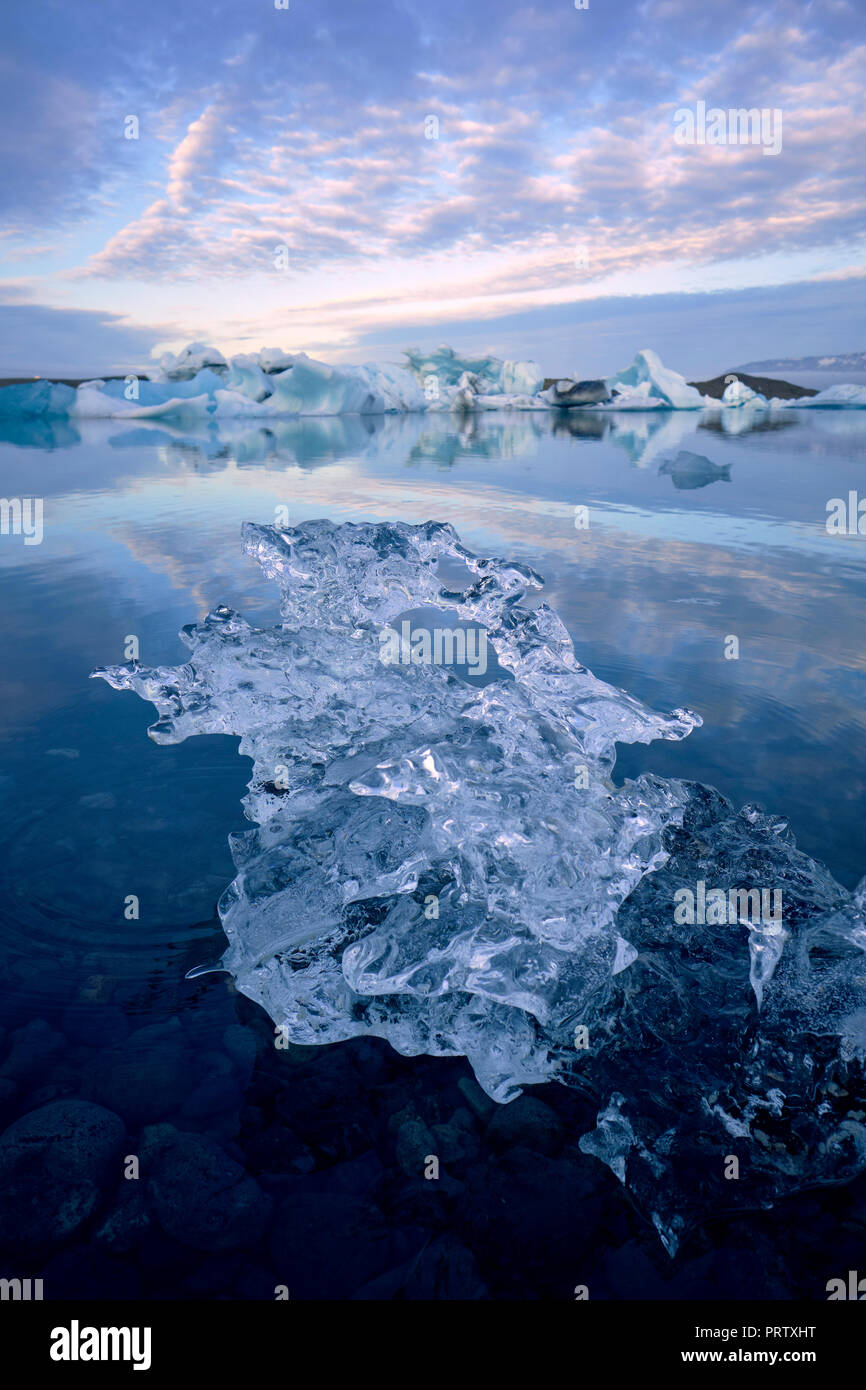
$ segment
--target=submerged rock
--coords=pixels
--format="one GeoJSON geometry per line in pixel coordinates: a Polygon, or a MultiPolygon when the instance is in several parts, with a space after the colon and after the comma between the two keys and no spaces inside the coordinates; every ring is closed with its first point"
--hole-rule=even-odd
{"type": "Polygon", "coordinates": [[[240,1165],[212,1140],[200,1135],[178,1133],[160,1146],[147,1168],[146,1190],[150,1209],[166,1233],[182,1244],[203,1250],[221,1251],[255,1245],[263,1235],[271,1210],[271,1200],[240,1165]]]}
{"type": "Polygon", "coordinates": [[[115,1170],[119,1177],[125,1130],[120,1118],[103,1107],[80,1100],[67,1099],[52,1102],[19,1118],[0,1136],[0,1244],[38,1246],[63,1241],[77,1232],[92,1216],[100,1203],[102,1186],[115,1170]]]}
{"type": "Polygon", "coordinates": [[[117,1110],[131,1126],[158,1119],[179,1109],[190,1092],[189,1059],[181,1025],[176,1018],[168,1022],[149,1025],[132,1033],[125,1040],[97,1055],[86,1083],[89,1096],[117,1110]]]}

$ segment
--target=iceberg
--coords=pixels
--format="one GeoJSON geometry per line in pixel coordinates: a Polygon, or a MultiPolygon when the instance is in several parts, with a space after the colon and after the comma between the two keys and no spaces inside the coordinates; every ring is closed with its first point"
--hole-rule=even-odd
{"type": "Polygon", "coordinates": [[[866,385],[849,383],[841,383],[824,389],[812,397],[802,397],[787,401],[781,401],[774,397],[771,406],[779,408],[836,408],[843,407],[866,408],[866,385]]]}
{"type": "Polygon", "coordinates": [[[559,379],[547,386],[538,364],[532,361],[463,357],[445,344],[428,354],[407,348],[405,364],[374,362],[358,365],[330,365],[300,353],[267,348],[226,359],[215,347],[195,342],[176,354],[164,353],[150,377],[128,377],[84,382],[77,387],[40,380],[0,388],[0,417],[32,416],[98,419],[149,418],[260,419],[270,421],[292,417],[437,412],[535,411],[548,409],[640,413],[708,409],[726,411],[746,405],[765,409],[866,407],[866,387],[841,384],[810,398],[768,402],[740,382],[730,382],[722,401],[703,395],[648,348],[638,352],[631,366],[613,378],[586,380],[559,379]]]}
{"type": "Polygon", "coordinates": [[[191,379],[203,370],[208,369],[219,371],[226,370],[228,364],[222,354],[215,348],[198,342],[188,345],[177,354],[165,353],[160,357],[158,368],[152,379],[162,381],[183,381],[191,379]]]}
{"type": "Polygon", "coordinates": [[[629,368],[608,380],[607,384],[614,398],[609,408],[618,410],[649,408],[700,409],[706,406],[708,399],[688,383],[679,373],[664,367],[657,353],[649,349],[638,351],[629,368]]]}
{"type": "Polygon", "coordinates": [[[766,398],[745,383],[736,378],[726,386],[722,399],[723,406],[732,407],[743,407],[747,406],[753,408],[766,407],[768,403],[766,398]]]}
{"type": "Polygon", "coordinates": [[[237,875],[218,905],[228,944],[221,965],[270,1016],[278,1033],[306,1045],[376,1034],[403,1054],[464,1055],[490,1098],[505,1104],[527,1086],[553,1080],[577,1089],[597,1105],[598,1123],[580,1142],[626,1185],[671,1254],[694,1223],[721,1210],[764,1205],[803,1186],[846,1180],[866,1168],[866,880],[853,895],[796,848],[785,820],[751,805],[738,811],[712,787],[645,774],[617,786],[613,776],[617,744],[683,739],[702,721],[687,709],[656,713],[584,668],[558,615],[535,597],[542,580],[528,565],[477,556],[443,523],[336,524],[322,519],[284,530],[247,523],[244,547],[280,589],[280,623],[259,629],[225,606],[182,630],[190,659],[180,667],[111,666],[92,673],[155,704],[154,742],[171,745],[196,734],[233,733],[253,767],[243,807],[251,828],[229,838],[237,875]],[[473,684],[459,665],[436,662],[422,633],[453,632],[460,625],[493,650],[485,677],[473,684]],[[383,660],[383,641],[421,611],[428,616],[397,659],[383,660]],[[749,895],[778,894],[779,911],[761,915],[749,895]],[[699,904],[689,916],[677,908],[684,894],[699,904]],[[726,1181],[734,1157],[744,1180],[726,1181]],[[721,894],[725,913],[705,908],[721,894]]]}
{"type": "Polygon", "coordinates": [[[77,390],[75,398],[68,412],[71,417],[82,419],[139,419],[173,417],[192,414],[202,416],[208,413],[210,398],[205,392],[199,395],[169,395],[146,403],[148,399],[161,394],[150,382],[141,384],[150,388],[141,399],[141,389],[138,399],[127,399],[115,388],[117,384],[98,380],[84,383],[77,390]]]}
{"type": "Polygon", "coordinates": [[[442,345],[428,356],[415,349],[406,349],[409,369],[423,387],[432,377],[440,391],[448,387],[468,386],[477,395],[533,396],[543,388],[544,377],[538,364],[532,361],[504,361],[491,356],[472,359],[459,357],[449,345],[442,345]]]}

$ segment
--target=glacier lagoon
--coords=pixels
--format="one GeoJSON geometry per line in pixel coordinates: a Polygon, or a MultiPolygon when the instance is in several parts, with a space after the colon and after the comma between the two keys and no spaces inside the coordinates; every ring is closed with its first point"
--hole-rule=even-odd
{"type": "MultiPolygon", "coordinates": [[[[210,734],[176,747],[154,747],[144,736],[148,709],[83,683],[93,666],[124,660],[126,638],[137,637],[142,666],[176,666],[187,658],[174,633],[221,602],[264,629],[278,619],[275,590],[240,550],[241,522],[268,523],[282,507],[291,527],[325,516],[333,523],[434,520],[450,524],[471,553],[504,557],[545,576],[545,596],[568,629],[579,663],[605,685],[661,712],[688,706],[704,721],[683,742],[618,743],[613,799],[643,775],[671,814],[672,788],[683,781],[715,786],[731,805],[699,797],[689,835],[662,849],[679,856],[676,884],[699,882],[713,854],[740,855],[753,883],[786,888],[788,881],[751,872],[757,845],[792,868],[804,900],[847,912],[864,864],[861,822],[852,812],[862,795],[859,624],[863,572],[858,540],[827,533],[826,502],[855,488],[863,428],[855,412],[788,413],[726,427],[716,412],[627,417],[545,413],[463,419],[357,417],[284,422],[267,428],[178,428],[152,422],[32,422],[3,447],[4,493],[45,497],[45,541],[25,551],[22,537],[5,536],[0,555],[16,605],[16,679],[9,711],[4,811],[11,890],[5,943],[15,995],[5,1013],[26,1027],[41,1019],[86,1050],[101,1027],[96,1086],[82,1078],[81,1093],[120,1109],[109,1061],[127,1046],[110,1028],[167,1028],[156,1054],[195,1056],[219,1019],[211,1054],[240,1004],[219,975],[184,983],[185,970],[225,948],[213,904],[234,874],[225,837],[245,830],[238,806],[250,773],[231,739],[210,734]],[[792,830],[800,850],[828,869],[807,869],[787,845],[792,830]],[[140,917],[123,919],[128,894],[140,898],[140,917]],[[737,661],[723,656],[731,633],[740,641],[737,661]],[[35,760],[44,770],[37,784],[26,773],[35,760]]],[[[789,1110],[769,1095],[758,1139],[732,1134],[724,1153],[742,1153],[744,1175],[725,1189],[700,1141],[666,1153],[647,1143],[635,1102],[648,1071],[644,1046],[626,1056],[614,1046],[603,1061],[607,1094],[564,1133],[557,1157],[538,1158],[538,1170],[573,1151],[575,1174],[621,1167],[647,1227],[653,1220],[671,1249],[708,1215],[765,1204],[804,1184],[849,1178],[858,1166],[856,1127],[810,1171],[802,1155],[838,1131],[856,1105],[828,1090],[792,1158],[789,1110]],[[681,1163],[675,1181],[656,1169],[667,1158],[681,1163]]],[[[667,960],[673,928],[671,869],[660,863],[634,885],[652,855],[631,863],[616,906],[619,935],[641,954],[609,977],[624,994],[617,1008],[635,1029],[651,991],[705,991],[704,1013],[682,1006],[693,1033],[663,1040],[676,1064],[656,1071],[671,1093],[652,1097],[658,1121],[683,1084],[710,1097],[731,1057],[703,1045],[715,1019],[720,1031],[755,1024],[748,953],[689,962],[686,943],[677,939],[679,977],[667,960]],[[642,969],[640,989],[625,986],[642,969]]],[[[189,1075],[173,1097],[154,1098],[154,1114],[122,1114],[130,1131],[150,1120],[212,1135],[234,1125],[190,1105],[189,1075]]],[[[458,1059],[409,1059],[430,1094],[412,1101],[430,1126],[458,1059]]],[[[832,924],[817,948],[829,997],[855,972],[832,924]]],[[[293,1054],[297,1068],[338,1068],[346,1044],[293,1054]]],[[[241,1082],[212,1060],[196,1074],[199,1091],[224,1074],[224,1096],[236,1103],[241,1082]]],[[[530,1075],[528,1092],[563,1117],[558,1088],[530,1075]]],[[[329,1145],[310,1123],[313,1180],[329,1145]]],[[[370,1144],[389,1175],[388,1142],[370,1144]]],[[[369,1086],[391,1062],[369,1061],[369,1086]]],[[[809,1055],[817,1076],[832,1059],[809,1055]]],[[[223,1144],[249,1139],[243,1123],[223,1144]]],[[[363,1051],[352,1084],[364,1086],[363,1051]]],[[[819,1084],[846,1090],[829,1072],[819,1084]]],[[[519,1100],[496,1111],[521,1114],[519,1100]]]]}

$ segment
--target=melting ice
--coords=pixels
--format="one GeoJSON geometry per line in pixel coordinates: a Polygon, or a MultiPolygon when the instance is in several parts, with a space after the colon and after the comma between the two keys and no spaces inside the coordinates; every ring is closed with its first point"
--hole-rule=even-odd
{"type": "Polygon", "coordinates": [[[415,349],[405,351],[406,364],[329,365],[303,354],[271,349],[226,359],[217,349],[194,342],[177,354],[166,353],[148,378],[129,377],[84,382],[77,386],[42,380],[0,388],[0,415],[124,419],[182,418],[276,420],[298,416],[362,415],[429,411],[546,410],[550,408],[632,412],[710,409],[719,411],[866,407],[866,386],[841,383],[812,397],[768,401],[737,380],[730,382],[721,401],[703,395],[648,348],[637,353],[630,367],[606,380],[580,381],[566,378],[547,387],[537,362],[462,357],[446,344],[426,355],[415,349]]]}
{"type": "Polygon", "coordinates": [[[244,810],[252,828],[230,839],[237,875],[218,905],[228,943],[223,962],[240,988],[298,1043],[319,1044],[375,1033],[403,1054],[465,1055],[489,1096],[506,1103],[525,1086],[555,1078],[597,1101],[598,1125],[580,1141],[627,1185],[672,1254],[691,1221],[721,1209],[765,1204],[795,1188],[851,1177],[866,1165],[866,918],[866,893],[850,894],[796,848],[784,820],[751,806],[739,812],[710,787],[646,775],[615,785],[615,744],[684,738],[701,720],[686,709],[657,714],[581,666],[563,623],[548,606],[527,597],[543,583],[527,566],[473,555],[448,524],[345,524],[315,521],[287,530],[247,524],[244,545],[281,591],[281,622],[258,629],[224,606],[182,632],[190,658],[179,668],[109,667],[94,673],[156,705],[155,742],[176,743],[196,733],[234,733],[253,768],[244,810]],[[379,634],[419,609],[440,611],[443,627],[469,623],[485,634],[501,676],[478,688],[438,662],[382,663],[379,634]],[[760,883],[782,892],[785,923],[685,923],[674,914],[676,892],[699,882],[724,891],[760,883]],[[741,1163],[737,1182],[724,1178],[731,1154],[741,1163]]]}

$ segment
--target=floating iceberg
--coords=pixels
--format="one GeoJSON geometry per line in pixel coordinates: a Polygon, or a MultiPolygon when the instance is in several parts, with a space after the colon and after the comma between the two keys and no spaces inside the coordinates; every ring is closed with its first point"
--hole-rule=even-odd
{"type": "Polygon", "coordinates": [[[414,349],[406,349],[409,369],[423,387],[432,378],[440,392],[445,387],[468,387],[477,395],[533,396],[543,388],[544,377],[538,364],[532,361],[505,361],[489,356],[476,359],[460,358],[449,345],[443,345],[427,356],[414,349]]]}
{"type": "Polygon", "coordinates": [[[802,397],[784,402],[775,399],[771,402],[772,406],[782,408],[832,408],[847,407],[866,408],[866,385],[849,383],[841,383],[827,388],[812,397],[802,397]]]}
{"type": "Polygon", "coordinates": [[[637,353],[631,366],[607,382],[614,399],[609,407],[616,410],[653,408],[702,409],[708,400],[695,388],[689,385],[681,375],[663,366],[658,354],[646,348],[637,353]]]}
{"type": "Polygon", "coordinates": [[[179,354],[165,353],[160,357],[158,370],[154,375],[153,380],[168,381],[189,380],[204,369],[227,370],[228,366],[226,360],[218,350],[201,343],[188,344],[179,354]]]}
{"type": "Polygon", "coordinates": [[[810,398],[767,402],[739,381],[730,384],[722,401],[703,395],[649,349],[638,352],[630,368],[607,380],[575,381],[563,379],[546,388],[537,362],[463,357],[445,345],[426,355],[413,348],[406,351],[406,364],[328,365],[303,353],[291,354],[273,348],[225,359],[218,349],[196,342],[177,354],[165,353],[150,378],[127,377],[85,382],[76,388],[43,380],[0,388],[0,417],[24,415],[119,419],[178,418],[274,420],[296,416],[371,415],[412,412],[573,409],[624,412],[721,410],[748,405],[769,409],[866,406],[866,387],[839,385],[810,398]]]}
{"type": "Polygon", "coordinates": [[[237,875],[218,905],[228,944],[222,964],[290,1039],[314,1045],[375,1033],[404,1054],[465,1055],[489,1096],[506,1103],[525,1085],[557,1079],[596,1101],[599,1123],[580,1141],[629,1187],[671,1253],[694,1220],[733,1207],[763,1205],[796,1188],[849,1178],[866,1167],[866,890],[852,896],[795,847],[784,820],[748,806],[739,812],[709,787],[647,775],[615,785],[615,744],[683,739],[701,720],[689,711],[657,714],[581,666],[563,623],[549,607],[523,601],[542,581],[525,565],[476,557],[446,524],[345,524],[315,521],[287,530],[247,524],[244,546],[281,590],[281,622],[261,630],[223,606],[181,633],[191,657],[180,668],[109,667],[93,673],[152,702],[160,715],[150,734],[158,744],[216,732],[238,735],[253,771],[244,805],[251,829],[230,839],[237,875]],[[469,626],[495,655],[484,684],[470,684],[457,668],[436,662],[416,629],[398,662],[382,663],[382,638],[422,610],[430,632],[469,626]],[[779,915],[745,910],[754,886],[779,894],[779,915]],[[674,908],[685,890],[705,904],[688,919],[674,908]],[[704,906],[714,893],[740,905],[720,918],[704,906]],[[727,1181],[732,1156],[741,1164],[740,1181],[727,1181]]]}
{"type": "Polygon", "coordinates": [[[726,387],[722,399],[722,405],[732,407],[766,407],[768,403],[765,397],[737,378],[734,378],[726,387]]]}

